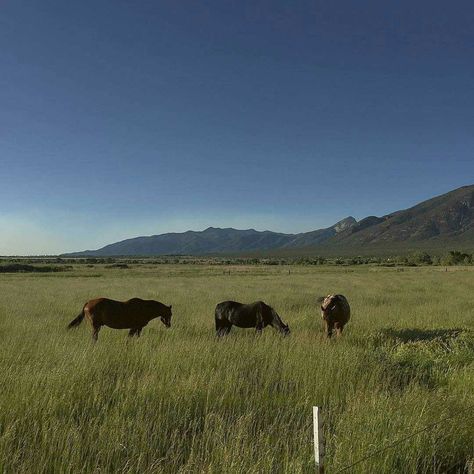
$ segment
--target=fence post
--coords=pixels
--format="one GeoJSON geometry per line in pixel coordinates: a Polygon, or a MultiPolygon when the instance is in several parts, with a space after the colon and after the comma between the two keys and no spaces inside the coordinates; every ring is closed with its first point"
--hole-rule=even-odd
{"type": "Polygon", "coordinates": [[[318,474],[324,474],[324,448],[322,427],[322,423],[321,408],[313,405],[313,420],[314,442],[314,449],[315,461],[318,474]]]}

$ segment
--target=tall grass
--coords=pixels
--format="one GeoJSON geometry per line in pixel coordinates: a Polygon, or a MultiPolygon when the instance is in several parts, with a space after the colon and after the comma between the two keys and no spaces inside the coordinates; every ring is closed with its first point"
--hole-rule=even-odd
{"type": "Polygon", "coordinates": [[[404,443],[351,468],[350,473],[425,473],[460,472],[474,456],[474,413],[464,411],[474,405],[474,272],[466,270],[445,272],[438,268],[383,269],[375,268],[293,267],[290,275],[286,267],[235,267],[226,275],[221,267],[139,266],[124,270],[95,267],[62,274],[0,275],[0,471],[8,473],[30,472],[217,473],[314,473],[311,407],[318,404],[324,408],[328,473],[335,472],[376,449],[446,416],[451,418],[404,443]],[[101,330],[98,343],[93,346],[87,325],[68,333],[64,326],[80,311],[84,302],[98,295],[124,300],[134,296],[157,299],[174,306],[173,327],[167,331],[158,320],[151,322],[139,339],[128,340],[124,331],[101,330]],[[258,338],[249,330],[233,330],[225,340],[215,340],[213,314],[215,303],[227,299],[250,301],[262,299],[275,308],[292,329],[291,337],[282,338],[269,328],[258,338]],[[346,294],[354,312],[341,340],[324,340],[314,297],[334,291],[346,294]]]}

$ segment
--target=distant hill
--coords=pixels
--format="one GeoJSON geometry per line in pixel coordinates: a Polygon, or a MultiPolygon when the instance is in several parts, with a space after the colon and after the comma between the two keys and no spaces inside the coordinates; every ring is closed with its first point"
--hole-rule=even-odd
{"type": "Polygon", "coordinates": [[[434,249],[450,246],[455,247],[463,246],[474,250],[474,185],[459,188],[450,192],[423,202],[405,210],[395,212],[379,218],[373,216],[365,218],[338,235],[323,244],[334,250],[345,248],[350,249],[378,249],[382,248],[393,249],[415,249],[419,248],[434,249]]]}
{"type": "Polygon", "coordinates": [[[300,234],[287,234],[268,231],[257,231],[253,229],[241,230],[230,228],[216,228],[210,227],[203,231],[189,231],[182,233],[169,233],[144,237],[138,237],[111,244],[97,250],[89,250],[67,254],[63,256],[131,256],[176,255],[197,255],[267,251],[282,248],[291,248],[316,245],[336,235],[357,222],[353,217],[348,217],[328,228],[300,234]]]}
{"type": "Polygon", "coordinates": [[[287,234],[268,231],[225,229],[211,227],[203,231],[189,231],[182,233],[170,233],[145,237],[137,237],[108,245],[100,249],[67,254],[64,256],[141,256],[166,255],[249,254],[331,254],[373,253],[374,251],[401,252],[413,249],[452,248],[462,246],[469,249],[474,249],[474,185],[463,187],[420,203],[411,208],[380,217],[370,216],[357,222],[353,217],[347,217],[330,227],[300,234],[287,234]]]}

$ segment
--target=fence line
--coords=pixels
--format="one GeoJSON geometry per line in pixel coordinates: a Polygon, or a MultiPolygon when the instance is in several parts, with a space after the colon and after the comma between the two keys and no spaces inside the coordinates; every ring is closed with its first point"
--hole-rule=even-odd
{"type": "MultiPolygon", "coordinates": [[[[453,419],[467,412],[473,413],[474,407],[470,407],[456,413],[455,415],[445,417],[440,419],[435,422],[431,423],[420,429],[406,436],[399,439],[388,445],[378,449],[367,455],[359,459],[351,464],[344,467],[334,472],[334,474],[338,474],[347,470],[363,462],[396,446],[397,446],[405,441],[422,433],[445,421],[453,419]]],[[[468,420],[474,418],[474,415],[473,415],[463,419],[468,420]]],[[[440,439],[446,435],[441,435],[436,439],[440,439]]]]}

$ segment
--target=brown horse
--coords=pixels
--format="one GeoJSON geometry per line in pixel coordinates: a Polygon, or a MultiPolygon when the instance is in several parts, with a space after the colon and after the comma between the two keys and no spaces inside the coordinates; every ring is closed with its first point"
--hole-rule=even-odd
{"type": "Polygon", "coordinates": [[[326,334],[329,339],[332,335],[334,328],[338,336],[342,335],[343,328],[350,318],[350,307],[348,301],[343,295],[337,294],[333,295],[329,295],[325,297],[318,298],[318,303],[321,303],[321,314],[326,326],[326,334]]]}
{"type": "Polygon", "coordinates": [[[88,301],[84,306],[82,312],[66,327],[70,329],[78,326],[86,316],[93,329],[92,338],[97,342],[99,329],[103,326],[107,326],[116,329],[130,329],[128,336],[139,336],[142,329],[153,319],[160,317],[162,322],[167,328],[171,327],[172,307],[153,300],[143,300],[139,298],[134,298],[124,302],[103,298],[99,298],[88,301]]]}

